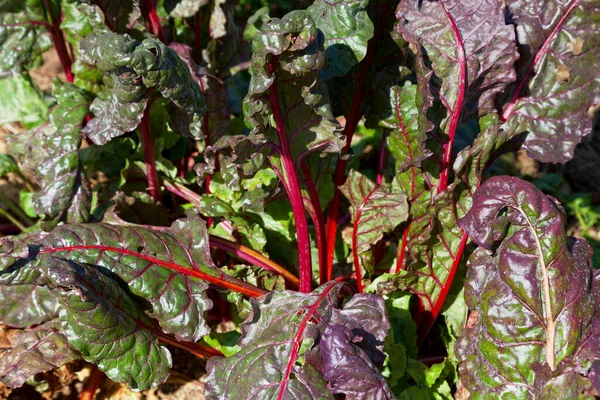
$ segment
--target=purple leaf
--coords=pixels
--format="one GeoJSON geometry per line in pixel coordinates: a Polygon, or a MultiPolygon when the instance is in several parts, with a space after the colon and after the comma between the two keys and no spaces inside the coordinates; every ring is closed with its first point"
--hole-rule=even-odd
{"type": "Polygon", "coordinates": [[[506,0],[506,13],[515,25],[521,58],[517,65],[519,79],[510,101],[504,108],[503,119],[506,123],[505,129],[518,134],[524,132],[528,134],[524,146],[531,157],[543,162],[565,162],[572,158],[575,146],[592,130],[592,116],[589,109],[600,102],[600,55],[600,37],[596,34],[599,24],[600,6],[596,0],[573,0],[561,2],[540,0],[506,0]]]}
{"type": "Polygon", "coordinates": [[[24,328],[41,324],[52,319],[58,315],[58,311],[59,305],[55,296],[48,287],[32,285],[18,285],[10,286],[0,285],[0,323],[6,325],[13,327],[24,328]]]}

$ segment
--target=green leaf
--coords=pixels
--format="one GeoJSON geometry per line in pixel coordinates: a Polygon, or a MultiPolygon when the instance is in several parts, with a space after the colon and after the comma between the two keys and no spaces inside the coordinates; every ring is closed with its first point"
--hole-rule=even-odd
{"type": "MultiPolygon", "coordinates": [[[[392,231],[408,218],[408,206],[406,201],[407,197],[402,193],[394,193],[387,187],[383,185],[377,185],[355,170],[351,170],[345,184],[339,188],[350,203],[353,226],[353,238],[352,248],[362,259],[361,264],[368,270],[372,270],[373,264],[370,253],[372,247],[383,238],[384,234],[392,231]]],[[[359,261],[355,257],[355,262],[359,261]]]]}
{"type": "Polygon", "coordinates": [[[322,31],[325,38],[324,47],[328,61],[327,66],[321,71],[321,76],[326,80],[345,75],[350,69],[364,58],[367,52],[367,43],[374,35],[374,26],[367,13],[368,0],[345,0],[334,2],[323,0],[317,0],[306,10],[315,23],[318,29],[322,31]]]}
{"type": "Polygon", "coordinates": [[[12,156],[5,154],[0,154],[0,178],[4,177],[9,173],[16,173],[20,171],[20,170],[16,162],[12,156]]]}
{"type": "Polygon", "coordinates": [[[35,325],[39,325],[52,319],[58,315],[58,309],[59,305],[54,294],[46,287],[31,285],[22,285],[10,286],[0,285],[0,296],[2,303],[0,306],[0,323],[14,327],[26,328],[35,325]]]}
{"type": "Polygon", "coordinates": [[[40,65],[42,61],[41,54],[50,48],[52,43],[48,33],[46,13],[41,0],[32,0],[12,1],[0,2],[0,72],[7,72],[14,69],[18,72],[30,69],[40,65]]]}
{"type": "Polygon", "coordinates": [[[41,95],[31,80],[28,75],[24,74],[0,79],[0,91],[9,95],[3,96],[0,100],[0,125],[10,122],[20,122],[27,128],[37,127],[48,119],[48,107],[41,95]]]}
{"type": "Polygon", "coordinates": [[[50,113],[50,122],[28,132],[15,137],[9,144],[9,151],[20,158],[24,170],[33,170],[41,187],[40,191],[34,194],[32,199],[36,214],[44,215],[43,226],[44,230],[50,230],[61,221],[72,222],[85,222],[89,219],[91,194],[88,181],[79,159],[78,150],[81,143],[80,129],[87,114],[89,102],[86,96],[73,85],[56,80],[53,85],[53,92],[59,105],[50,113]]]}

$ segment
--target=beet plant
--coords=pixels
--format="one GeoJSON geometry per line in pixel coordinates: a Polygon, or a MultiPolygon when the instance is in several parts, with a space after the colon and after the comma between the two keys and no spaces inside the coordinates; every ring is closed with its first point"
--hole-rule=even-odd
{"type": "MultiPolygon", "coordinates": [[[[16,176],[23,182],[19,204],[2,213],[10,220],[0,241],[0,324],[20,329],[0,363],[0,382],[18,388],[34,375],[80,358],[97,366],[109,379],[143,391],[165,382],[174,363],[169,347],[178,347],[206,360],[206,399],[375,399],[452,398],[460,385],[474,398],[590,399],[600,391],[600,276],[592,266],[592,251],[585,241],[566,236],[564,211],[558,201],[524,180],[494,173],[502,155],[523,148],[534,160],[562,164],[573,157],[575,147],[589,132],[600,104],[600,3],[596,0],[422,0],[317,0],[292,10],[252,9],[248,2],[153,0],[31,0],[0,2],[0,53],[2,122],[19,123],[23,131],[6,135],[7,153],[0,157],[0,174],[16,176]],[[53,46],[65,75],[54,80],[50,93],[40,90],[30,74],[53,46]],[[225,333],[216,326],[224,322],[236,327],[225,333]]],[[[93,394],[99,382],[93,375],[86,390],[93,394]]]]}

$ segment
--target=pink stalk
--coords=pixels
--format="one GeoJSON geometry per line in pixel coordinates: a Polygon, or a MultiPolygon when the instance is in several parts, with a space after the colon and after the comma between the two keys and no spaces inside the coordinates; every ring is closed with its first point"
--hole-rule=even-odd
{"type": "MultiPolygon", "coordinates": [[[[277,83],[275,80],[269,89],[268,97],[274,117],[277,132],[279,140],[280,153],[283,164],[282,176],[284,185],[289,198],[294,216],[298,239],[298,262],[300,279],[299,290],[303,293],[310,293],[312,289],[312,273],[311,252],[308,225],[298,179],[296,172],[291,149],[285,127],[285,124],[278,100],[277,93],[277,83]]],[[[274,73],[275,69],[276,57],[273,57],[269,67],[271,73],[274,73]]]]}
{"type": "Polygon", "coordinates": [[[147,182],[149,191],[152,197],[160,201],[160,185],[155,161],[153,143],[152,137],[149,124],[149,109],[151,106],[151,101],[149,101],[144,111],[143,117],[140,126],[141,138],[146,168],[147,182]]]}

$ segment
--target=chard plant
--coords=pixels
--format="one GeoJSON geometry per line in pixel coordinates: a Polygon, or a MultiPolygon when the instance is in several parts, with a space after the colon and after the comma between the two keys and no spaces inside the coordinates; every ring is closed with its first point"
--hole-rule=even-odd
{"type": "MultiPolygon", "coordinates": [[[[166,382],[174,362],[169,348],[178,347],[206,360],[205,398],[210,399],[333,399],[454,398],[459,383],[474,398],[589,399],[600,392],[600,276],[592,265],[592,251],[585,241],[566,236],[564,211],[557,200],[517,177],[491,175],[500,155],[522,149],[539,162],[564,163],[573,157],[575,146],[589,133],[600,102],[600,3],[596,0],[397,0],[321,0],[273,18],[268,8],[253,10],[229,0],[192,1],[0,0],[1,121],[19,132],[6,135],[7,153],[0,156],[0,173],[22,181],[19,205],[3,195],[0,200],[9,205],[0,241],[0,324],[21,330],[11,338],[11,348],[0,360],[0,383],[19,388],[34,375],[80,358],[93,364],[110,379],[142,391],[166,382]],[[30,74],[53,46],[65,76],[54,81],[50,92],[41,91],[30,74]],[[226,333],[216,327],[225,320],[236,327],[226,333]]],[[[91,397],[102,379],[94,372],[83,391],[91,397]]]]}

